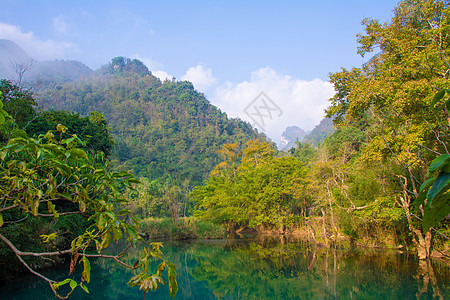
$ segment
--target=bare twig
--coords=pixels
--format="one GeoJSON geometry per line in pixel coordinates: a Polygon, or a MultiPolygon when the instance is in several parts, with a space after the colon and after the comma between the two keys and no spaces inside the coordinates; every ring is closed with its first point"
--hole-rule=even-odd
{"type": "Polygon", "coordinates": [[[440,155],[442,154],[429,148],[425,146],[418,143],[417,144],[417,145],[426,149],[438,155],[440,155]]]}
{"type": "MultiPolygon", "coordinates": [[[[81,214],[84,212],[78,211],[74,211],[72,212],[68,212],[58,213],[59,216],[75,214],[81,214]]],[[[54,214],[46,214],[38,213],[37,216],[48,217],[54,217],[54,214]]]]}
{"type": "Polygon", "coordinates": [[[25,217],[19,220],[13,221],[5,221],[4,224],[11,224],[18,223],[25,220],[27,217],[28,219],[29,214],[28,213],[25,217]]]}

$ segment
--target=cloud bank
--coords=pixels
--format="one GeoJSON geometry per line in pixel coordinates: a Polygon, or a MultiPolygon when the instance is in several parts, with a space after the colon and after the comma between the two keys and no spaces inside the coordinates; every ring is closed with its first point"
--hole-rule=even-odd
{"type": "Polygon", "coordinates": [[[199,65],[189,68],[186,72],[182,77],[181,80],[186,80],[192,82],[195,88],[200,91],[205,93],[209,93],[211,88],[217,83],[217,79],[212,76],[212,70],[203,66],[199,64],[199,65]]]}
{"type": "Polygon", "coordinates": [[[250,80],[236,84],[228,83],[217,88],[215,96],[210,99],[213,104],[217,106],[231,117],[238,117],[249,122],[260,131],[262,131],[276,143],[280,143],[280,138],[286,127],[296,125],[305,130],[311,130],[324,118],[324,110],[328,105],[327,100],[334,95],[334,89],[331,83],[316,79],[309,81],[299,80],[286,75],[282,75],[268,67],[252,72],[250,80]],[[256,98],[263,92],[266,99],[256,98]]]}
{"type": "Polygon", "coordinates": [[[51,60],[64,58],[68,52],[77,51],[76,46],[72,43],[63,41],[59,42],[52,40],[42,41],[31,32],[23,32],[21,28],[18,26],[0,22],[0,38],[5,39],[12,40],[27,52],[32,58],[39,60],[51,60]]]}
{"type": "Polygon", "coordinates": [[[172,80],[173,76],[162,70],[161,71],[162,65],[162,64],[150,58],[141,57],[140,55],[136,54],[135,53],[132,57],[133,59],[137,59],[143,63],[144,63],[154,76],[158,78],[162,81],[168,80],[172,80]]]}

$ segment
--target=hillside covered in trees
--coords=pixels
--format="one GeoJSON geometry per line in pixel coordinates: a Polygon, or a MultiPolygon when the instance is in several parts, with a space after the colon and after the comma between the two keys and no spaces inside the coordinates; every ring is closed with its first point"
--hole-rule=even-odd
{"type": "Polygon", "coordinates": [[[249,124],[237,119],[228,119],[226,115],[214,106],[200,93],[196,91],[191,83],[186,81],[168,81],[162,82],[152,74],[142,62],[121,57],[116,57],[108,64],[99,69],[91,76],[63,84],[56,84],[39,91],[40,104],[45,109],[59,109],[77,112],[83,116],[97,110],[105,115],[116,143],[113,161],[118,168],[125,168],[132,171],[135,175],[163,181],[169,178],[178,182],[187,180],[193,185],[199,185],[219,161],[218,151],[224,143],[244,142],[250,139],[265,138],[262,134],[257,133],[249,124]]]}

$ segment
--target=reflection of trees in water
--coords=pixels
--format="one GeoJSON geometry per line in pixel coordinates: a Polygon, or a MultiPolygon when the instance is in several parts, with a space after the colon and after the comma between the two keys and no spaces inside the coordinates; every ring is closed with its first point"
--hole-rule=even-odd
{"type": "MultiPolygon", "coordinates": [[[[450,292],[450,271],[448,264],[439,262],[418,264],[417,260],[396,252],[382,253],[369,249],[364,249],[364,253],[318,247],[298,239],[279,237],[262,236],[252,239],[242,240],[199,241],[191,243],[164,242],[164,250],[165,258],[173,262],[177,267],[179,291],[175,299],[281,299],[336,298],[409,299],[413,298],[430,299],[434,296],[440,298],[450,292]]],[[[91,263],[93,277],[89,286],[90,294],[79,292],[72,298],[76,299],[143,299],[142,291],[126,286],[132,273],[110,260],[98,259],[91,263]]],[[[139,245],[137,249],[129,249],[122,259],[128,264],[134,264],[143,246],[139,245]]],[[[167,289],[162,289],[157,292],[146,296],[151,299],[170,299],[167,289]]],[[[75,276],[80,276],[81,269],[79,265],[75,276]]],[[[67,276],[68,266],[62,272],[67,276]]]]}
{"type": "MultiPolygon", "coordinates": [[[[431,264],[417,265],[417,261],[408,255],[395,252],[380,253],[372,249],[364,249],[364,252],[354,252],[315,246],[300,239],[282,237],[261,236],[248,240],[201,241],[192,243],[164,242],[166,257],[177,266],[179,287],[178,298],[183,299],[209,299],[220,298],[243,299],[283,299],[316,298],[416,298],[432,298],[433,295],[439,297],[448,292],[448,285],[441,292],[438,287],[439,282],[448,282],[449,272],[444,268],[439,269],[440,280],[436,278],[431,264]]],[[[131,300],[130,291],[136,299],[142,298],[141,294],[126,288],[126,283],[130,275],[111,261],[97,260],[100,267],[107,270],[110,283],[106,288],[108,295],[120,295],[131,300]]],[[[126,263],[133,264],[138,257],[138,250],[130,249],[123,258],[126,263]]],[[[167,299],[168,294],[161,291],[152,296],[157,299],[167,299]]],[[[108,297],[100,297],[96,299],[105,299],[108,297]]]]}
{"type": "Polygon", "coordinates": [[[433,298],[444,299],[444,298],[438,286],[438,284],[431,261],[428,259],[426,260],[419,260],[419,264],[417,273],[418,285],[420,288],[416,295],[417,295],[417,299],[421,299],[424,293],[427,293],[429,289],[429,284],[431,281],[431,286],[433,293],[433,298]]]}
{"type": "MultiPolygon", "coordinates": [[[[326,248],[317,248],[305,243],[294,243],[290,240],[278,241],[268,238],[253,241],[247,244],[229,245],[224,248],[228,251],[211,251],[199,248],[196,253],[198,265],[191,271],[195,279],[207,281],[217,296],[241,299],[271,298],[284,299],[330,297],[407,298],[415,297],[415,293],[418,289],[414,277],[417,261],[395,252],[389,253],[378,253],[365,248],[365,253],[349,252],[326,248]]],[[[433,296],[425,291],[424,295],[428,297],[433,296]]]]}

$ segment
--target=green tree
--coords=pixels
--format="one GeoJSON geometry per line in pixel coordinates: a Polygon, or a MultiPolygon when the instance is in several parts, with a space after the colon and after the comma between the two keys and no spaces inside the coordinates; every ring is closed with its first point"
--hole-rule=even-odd
{"type": "MultiPolygon", "coordinates": [[[[28,135],[32,136],[35,135],[44,134],[50,130],[54,129],[59,124],[64,124],[69,129],[66,131],[76,134],[85,142],[84,149],[94,153],[102,152],[107,159],[113,151],[114,141],[110,133],[110,129],[107,125],[106,119],[104,117],[101,113],[95,111],[91,112],[89,116],[83,117],[76,113],[65,111],[48,110],[39,113],[33,121],[29,123],[26,129],[28,135]]],[[[69,138],[69,133],[63,133],[62,138],[69,138]]]]}
{"type": "Polygon", "coordinates": [[[359,152],[361,161],[389,164],[394,167],[391,203],[400,202],[407,217],[409,227],[420,258],[426,258],[430,255],[431,230],[425,227],[420,230],[420,226],[413,216],[424,213],[420,206],[415,212],[412,203],[419,192],[419,186],[426,179],[427,167],[436,156],[442,153],[447,153],[448,137],[448,109],[444,104],[437,114],[429,109],[437,91],[448,88],[450,68],[448,63],[450,51],[448,36],[450,32],[449,19],[450,8],[447,1],[435,0],[426,1],[413,0],[400,2],[391,21],[383,24],[375,20],[367,19],[363,22],[366,32],[357,38],[360,45],[358,52],[364,56],[377,49],[378,53],[372,57],[368,63],[361,67],[332,74],[330,78],[338,93],[331,99],[331,105],[327,110],[328,116],[336,116],[335,122],[338,127],[344,128],[351,126],[358,128],[365,133],[365,141],[359,152]]]}
{"type": "Polygon", "coordinates": [[[238,144],[225,144],[221,151],[226,160],[218,164],[206,181],[204,186],[194,188],[190,195],[197,203],[198,210],[195,215],[219,224],[224,224],[230,231],[240,227],[277,227],[283,231],[285,227],[294,224],[300,216],[305,214],[309,200],[303,197],[302,189],[304,185],[303,179],[307,171],[300,160],[292,157],[274,157],[274,151],[268,143],[255,140],[246,143],[245,149],[239,150],[238,144]]]}
{"type": "Polygon", "coordinates": [[[13,119],[17,125],[21,128],[25,128],[28,124],[36,115],[35,108],[37,104],[32,92],[24,89],[14,84],[10,81],[5,79],[0,79],[0,100],[3,104],[3,108],[13,119]]]}

